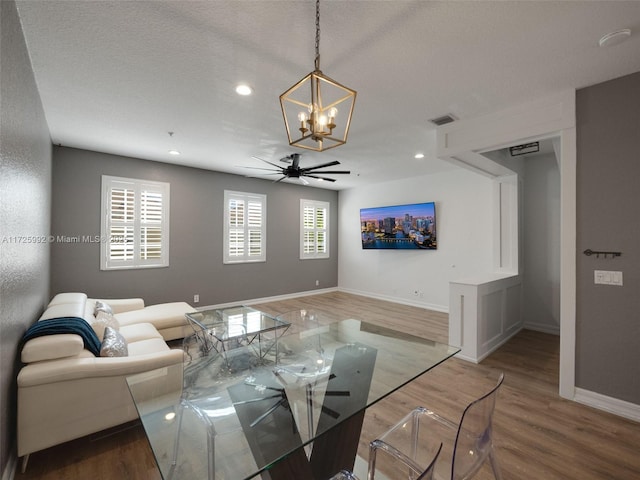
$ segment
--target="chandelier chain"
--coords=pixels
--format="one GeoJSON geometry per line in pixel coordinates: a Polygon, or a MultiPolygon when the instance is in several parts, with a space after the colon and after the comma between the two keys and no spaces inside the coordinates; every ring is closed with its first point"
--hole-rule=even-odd
{"type": "Polygon", "coordinates": [[[316,0],[316,22],[315,51],[315,70],[320,70],[320,55],[319,51],[320,39],[320,0],[316,0]]]}

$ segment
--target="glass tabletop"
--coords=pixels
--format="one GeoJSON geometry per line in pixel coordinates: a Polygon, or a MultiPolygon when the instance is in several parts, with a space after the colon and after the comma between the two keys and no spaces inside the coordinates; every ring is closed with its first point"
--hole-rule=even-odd
{"type": "Polygon", "coordinates": [[[457,348],[361,321],[350,319],[306,329],[280,337],[278,357],[259,358],[252,349],[245,346],[229,350],[225,362],[218,356],[197,358],[192,361],[200,368],[184,368],[178,365],[128,377],[127,382],[161,473],[164,479],[248,479],[268,470],[272,478],[328,478],[355,457],[365,409],[458,352],[457,348]],[[335,452],[345,452],[346,461],[335,452]]]}

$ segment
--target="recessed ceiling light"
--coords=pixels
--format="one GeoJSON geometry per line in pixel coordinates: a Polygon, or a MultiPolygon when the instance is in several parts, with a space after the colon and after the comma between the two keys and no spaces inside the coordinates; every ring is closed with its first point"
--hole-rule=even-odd
{"type": "Polygon", "coordinates": [[[173,149],[168,151],[168,153],[171,155],[177,156],[181,154],[179,151],[173,149]]]}
{"type": "Polygon", "coordinates": [[[237,94],[244,96],[251,95],[252,93],[252,88],[249,86],[245,84],[241,84],[237,85],[235,90],[237,94]]]}
{"type": "Polygon", "coordinates": [[[602,47],[606,47],[616,45],[626,40],[630,37],[631,33],[631,29],[622,29],[608,33],[602,37],[599,41],[599,45],[602,47]]]}
{"type": "Polygon", "coordinates": [[[425,155],[422,153],[416,153],[414,157],[416,159],[420,159],[424,158],[425,155]]]}

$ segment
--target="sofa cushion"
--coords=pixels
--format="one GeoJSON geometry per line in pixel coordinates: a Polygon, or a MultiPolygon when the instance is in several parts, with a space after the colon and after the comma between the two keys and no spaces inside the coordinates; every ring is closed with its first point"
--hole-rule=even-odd
{"type": "Polygon", "coordinates": [[[184,302],[175,302],[146,306],[144,309],[115,314],[115,316],[121,327],[137,323],[151,323],[159,330],[180,325],[187,325],[185,314],[194,311],[193,307],[184,302]]]}
{"type": "Polygon", "coordinates": [[[123,357],[128,356],[128,349],[126,340],[119,332],[111,327],[107,326],[104,332],[104,338],[101,346],[100,355],[102,357],[123,357]]]}
{"type": "Polygon", "coordinates": [[[141,356],[156,353],[160,351],[169,351],[170,349],[167,345],[162,338],[154,338],[137,341],[128,344],[129,357],[141,356]]]}
{"type": "MultiPolygon", "coordinates": [[[[153,339],[129,345],[129,357],[95,357],[88,352],[84,351],[76,357],[72,357],[34,363],[25,366],[20,370],[17,380],[18,388],[62,382],[69,380],[84,379],[92,379],[91,382],[100,377],[106,377],[111,378],[135,374],[175,364],[182,364],[184,357],[184,352],[180,349],[169,349],[165,343],[158,339],[153,339]],[[146,343],[146,353],[134,356],[131,347],[138,343],[146,343]],[[157,350],[152,350],[154,346],[157,350]]],[[[120,381],[126,383],[124,377],[120,381]]],[[[138,348],[139,352],[143,348],[138,348]]],[[[42,400],[46,402],[46,398],[42,400]]]]}
{"type": "Polygon", "coordinates": [[[82,338],[84,347],[96,356],[99,355],[100,347],[100,341],[88,322],[82,318],[78,317],[60,317],[38,322],[30,326],[25,333],[23,337],[23,343],[35,338],[45,336],[53,336],[61,334],[74,334],[78,335],[82,338]]]}
{"type": "Polygon", "coordinates": [[[53,306],[61,304],[65,304],[74,303],[84,304],[87,299],[87,295],[84,293],[75,292],[77,293],[69,292],[67,293],[62,293],[58,294],[49,302],[48,307],[53,306]]]}
{"type": "Polygon", "coordinates": [[[141,323],[139,324],[134,324],[120,327],[118,330],[126,340],[128,344],[142,340],[155,338],[159,339],[163,339],[162,335],[157,330],[151,323],[141,323]]]}
{"type": "Polygon", "coordinates": [[[119,324],[113,315],[100,311],[97,315],[94,320],[90,322],[93,329],[101,342],[103,341],[105,330],[106,327],[110,327],[117,331],[119,328],[119,324]]]}
{"type": "Polygon", "coordinates": [[[145,307],[143,298],[110,299],[95,299],[89,298],[86,302],[94,307],[96,302],[100,301],[109,305],[113,311],[114,314],[135,310],[141,309],[145,307]]]}
{"type": "Polygon", "coordinates": [[[50,360],[75,356],[84,350],[83,340],[79,335],[71,334],[58,334],[34,338],[26,342],[23,347],[21,354],[21,359],[23,363],[31,363],[46,360],[50,360]]]}
{"type": "Polygon", "coordinates": [[[39,319],[39,321],[66,317],[72,317],[85,318],[86,314],[84,301],[79,303],[70,303],[58,304],[48,307],[39,319]]]}
{"type": "Polygon", "coordinates": [[[85,307],[85,313],[83,317],[85,320],[91,324],[95,319],[94,313],[94,309],[93,305],[88,302],[86,302],[85,307]]]}

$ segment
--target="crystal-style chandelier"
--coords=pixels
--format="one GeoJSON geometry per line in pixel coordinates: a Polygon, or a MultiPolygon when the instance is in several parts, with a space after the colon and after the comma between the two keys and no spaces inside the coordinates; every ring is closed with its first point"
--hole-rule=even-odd
{"type": "Polygon", "coordinates": [[[358,92],[346,87],[326,76],[320,70],[320,56],[319,52],[320,34],[320,19],[319,0],[316,1],[315,70],[299,81],[280,96],[280,101],[288,137],[290,145],[316,151],[323,151],[346,143],[356,96],[358,92]]]}

